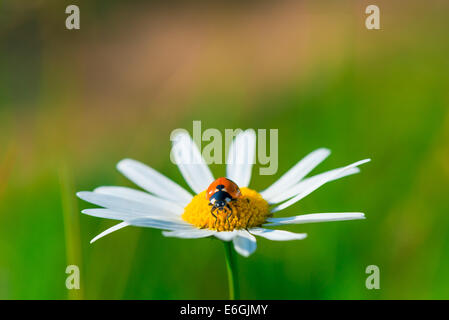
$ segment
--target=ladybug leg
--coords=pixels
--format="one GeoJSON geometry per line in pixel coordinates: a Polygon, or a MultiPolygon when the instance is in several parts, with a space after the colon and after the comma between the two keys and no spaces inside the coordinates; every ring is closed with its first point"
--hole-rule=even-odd
{"type": "Polygon", "coordinates": [[[248,225],[251,220],[253,216],[253,214],[251,214],[247,221],[245,229],[246,228],[247,230],[248,225]]]}
{"type": "Polygon", "coordinates": [[[214,214],[214,212],[217,208],[216,206],[212,206],[211,211],[212,216],[215,218],[214,227],[215,227],[217,220],[217,216],[218,215],[214,214]]]}
{"type": "Polygon", "coordinates": [[[230,211],[229,212],[226,217],[226,222],[227,220],[228,224],[230,224],[229,220],[228,220],[231,215],[233,214],[233,210],[231,206],[228,205],[230,204],[226,204],[226,208],[230,211]]]}

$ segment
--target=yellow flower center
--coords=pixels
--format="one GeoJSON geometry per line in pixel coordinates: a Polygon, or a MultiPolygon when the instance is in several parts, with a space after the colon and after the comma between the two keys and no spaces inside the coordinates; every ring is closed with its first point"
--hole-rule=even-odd
{"type": "Polygon", "coordinates": [[[206,191],[204,191],[194,197],[190,203],[185,208],[182,216],[183,220],[190,223],[199,228],[206,228],[221,231],[231,231],[235,229],[246,229],[259,226],[266,222],[266,218],[270,216],[269,205],[266,200],[264,200],[260,194],[253,190],[244,187],[240,189],[243,196],[228,204],[232,209],[232,214],[230,215],[230,211],[226,209],[222,211],[218,210],[213,211],[217,218],[212,215],[209,200],[206,199],[206,191]]]}

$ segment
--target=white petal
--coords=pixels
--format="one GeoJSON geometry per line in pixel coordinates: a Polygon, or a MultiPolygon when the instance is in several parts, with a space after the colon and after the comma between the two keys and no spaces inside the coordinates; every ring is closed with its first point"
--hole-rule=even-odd
{"type": "Polygon", "coordinates": [[[268,223],[263,226],[276,226],[292,224],[299,224],[321,222],[340,221],[351,220],[364,219],[365,217],[364,213],[354,212],[349,213],[321,213],[301,215],[289,217],[281,218],[267,218],[268,223]]]}
{"type": "Polygon", "coordinates": [[[240,187],[247,187],[250,181],[252,168],[255,159],[256,141],[256,135],[254,130],[249,129],[239,134],[238,134],[232,143],[229,150],[227,160],[227,177],[236,183],[240,187]]]}
{"type": "Polygon", "coordinates": [[[192,229],[190,230],[182,230],[168,231],[164,231],[162,232],[164,236],[169,237],[174,237],[186,239],[192,239],[208,237],[213,235],[217,232],[213,230],[201,229],[192,229]]]}
{"type": "Polygon", "coordinates": [[[164,220],[150,217],[144,217],[140,218],[126,220],[131,225],[142,227],[147,227],[165,230],[177,230],[196,229],[192,225],[183,221],[173,219],[172,221],[165,219],[164,220]]]}
{"type": "Polygon", "coordinates": [[[77,193],[77,196],[82,199],[91,203],[116,211],[134,213],[138,214],[155,215],[166,214],[169,216],[176,216],[172,212],[170,207],[159,206],[159,203],[150,201],[146,202],[135,201],[120,197],[94,192],[83,191],[77,193]]]}
{"type": "Polygon", "coordinates": [[[92,209],[88,209],[82,210],[82,213],[85,214],[96,217],[108,219],[127,221],[126,220],[134,219],[142,217],[150,217],[155,218],[161,220],[165,220],[172,221],[178,219],[182,222],[183,220],[177,216],[170,216],[163,214],[155,214],[150,215],[147,213],[139,213],[131,212],[117,211],[109,209],[99,208],[92,209]]]}
{"type": "Polygon", "coordinates": [[[242,230],[238,230],[238,234],[233,240],[234,247],[237,252],[241,255],[245,257],[247,257],[253,253],[256,250],[257,246],[255,237],[246,231],[242,230]]]}
{"type": "Polygon", "coordinates": [[[220,231],[215,233],[214,236],[223,241],[230,241],[236,237],[238,233],[234,230],[235,231],[220,231]]]}
{"type": "MultiPolygon", "coordinates": [[[[297,195],[305,190],[309,186],[315,183],[326,175],[334,175],[331,173],[342,168],[336,169],[319,174],[303,180],[298,183],[282,193],[276,196],[269,199],[269,203],[272,204],[279,203],[284,201],[297,195]]],[[[342,173],[327,182],[333,181],[350,175],[352,175],[360,172],[360,168],[354,167],[342,172],[342,173]]]]}
{"type": "Polygon", "coordinates": [[[122,222],[104,231],[95,237],[89,242],[92,243],[101,238],[113,232],[125,227],[129,225],[127,222],[122,222]]]}
{"type": "Polygon", "coordinates": [[[268,188],[260,193],[264,199],[270,200],[271,198],[283,193],[303,178],[315,168],[319,164],[326,158],[330,155],[330,150],[323,148],[314,151],[309,154],[301,160],[287,172],[278,180],[274,183],[268,188]]]}
{"type": "Polygon", "coordinates": [[[92,239],[89,243],[92,243],[101,238],[113,232],[130,225],[140,226],[145,227],[149,227],[166,230],[182,230],[195,229],[191,225],[186,223],[182,221],[180,221],[172,220],[174,221],[166,220],[157,219],[145,217],[144,218],[130,219],[129,221],[125,221],[114,226],[104,231],[92,239]]]}
{"type": "Polygon", "coordinates": [[[334,179],[346,171],[358,166],[362,164],[370,161],[370,159],[365,159],[352,164],[329,173],[325,174],[321,177],[312,183],[307,186],[303,191],[294,197],[278,206],[273,209],[272,208],[272,212],[276,212],[286,208],[300,200],[308,195],[326,183],[334,179]]]}
{"type": "Polygon", "coordinates": [[[214,181],[213,175],[202,157],[197,147],[189,135],[185,133],[179,133],[174,138],[172,153],[174,159],[184,178],[195,193],[199,193],[207,189],[210,184],[214,181]]]}
{"type": "Polygon", "coordinates": [[[179,202],[185,205],[191,201],[192,195],[187,191],[176,183],[171,180],[150,167],[138,161],[130,159],[124,159],[118,163],[117,167],[120,172],[137,185],[145,190],[162,198],[179,202]]]}
{"type": "Polygon", "coordinates": [[[115,211],[108,209],[101,209],[98,208],[94,209],[87,209],[80,211],[84,214],[96,217],[108,219],[119,220],[124,221],[124,220],[136,218],[140,216],[141,215],[137,213],[127,212],[121,212],[115,211]]]}
{"type": "Polygon", "coordinates": [[[109,195],[147,204],[149,207],[163,210],[175,214],[180,215],[184,212],[184,208],[177,202],[160,198],[141,191],[125,187],[109,186],[102,186],[104,187],[99,187],[94,190],[95,193],[99,193],[109,195]]]}
{"type": "Polygon", "coordinates": [[[287,231],[281,230],[275,230],[260,228],[254,228],[249,230],[250,233],[254,235],[263,237],[270,240],[279,241],[300,240],[301,240],[307,237],[307,234],[303,233],[295,233],[287,231]]]}

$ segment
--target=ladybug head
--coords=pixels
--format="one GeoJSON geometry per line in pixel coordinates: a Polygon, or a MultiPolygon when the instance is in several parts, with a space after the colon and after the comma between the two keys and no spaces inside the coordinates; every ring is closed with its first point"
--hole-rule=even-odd
{"type": "Polygon", "coordinates": [[[215,207],[220,210],[223,210],[224,206],[225,208],[226,202],[224,201],[217,201],[214,203],[214,207],[215,207]]]}

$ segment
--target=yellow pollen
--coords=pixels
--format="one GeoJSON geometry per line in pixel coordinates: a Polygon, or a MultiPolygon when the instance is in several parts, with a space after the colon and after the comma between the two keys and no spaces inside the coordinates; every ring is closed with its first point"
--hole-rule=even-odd
{"type": "Polygon", "coordinates": [[[232,214],[227,218],[230,211],[226,209],[222,211],[216,209],[214,213],[217,217],[217,219],[212,215],[209,200],[206,199],[206,191],[204,191],[194,197],[190,203],[185,208],[182,216],[183,220],[190,223],[199,228],[205,228],[220,231],[231,231],[235,229],[245,229],[260,226],[266,221],[266,218],[270,216],[269,206],[266,200],[264,200],[260,194],[253,190],[244,187],[240,189],[243,196],[229,203],[232,208],[232,214]]]}

